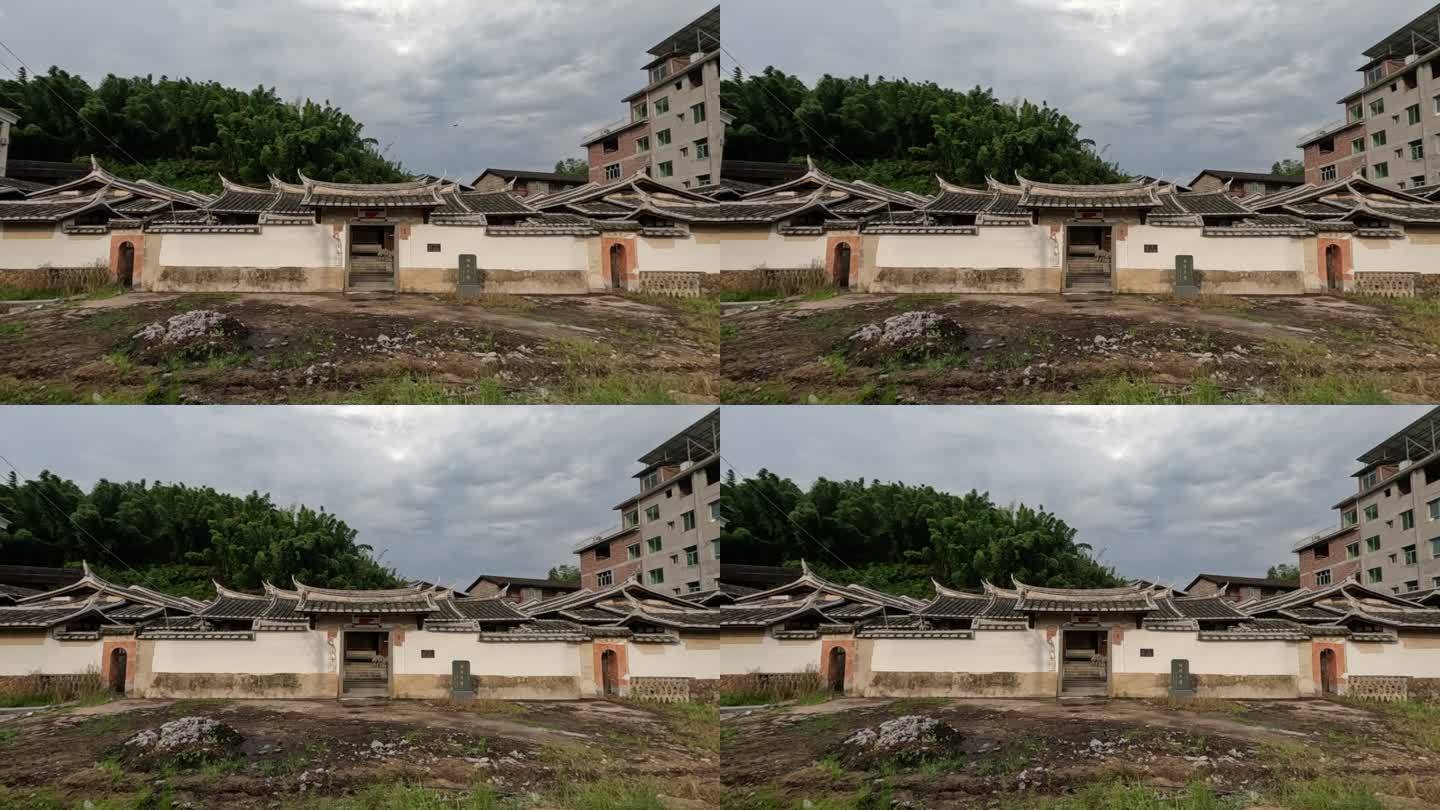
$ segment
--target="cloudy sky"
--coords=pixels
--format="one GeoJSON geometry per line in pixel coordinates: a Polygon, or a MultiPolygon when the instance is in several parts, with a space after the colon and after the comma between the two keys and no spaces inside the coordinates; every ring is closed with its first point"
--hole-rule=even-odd
{"type": "Polygon", "coordinates": [[[612,507],[639,487],[627,477],[641,469],[636,459],[710,411],[703,407],[530,407],[466,408],[116,408],[99,411],[68,408],[16,407],[0,409],[0,452],[28,478],[45,469],[88,486],[99,479],[164,481],[207,486],[239,495],[268,491],[277,503],[325,507],[359,531],[359,541],[373,546],[402,576],[464,587],[482,573],[541,577],[555,564],[574,564],[573,543],[619,524],[612,507]]]}
{"type": "Polygon", "coordinates": [[[1433,6],[1433,0],[1374,0],[1360,7],[1346,0],[1017,0],[725,0],[724,41],[735,62],[756,73],[771,64],[810,82],[824,74],[905,77],[965,89],[977,84],[994,88],[998,97],[1049,101],[1085,127],[1082,135],[1110,147],[1106,155],[1129,171],[1188,181],[1202,169],[1267,170],[1276,159],[1299,158],[1298,137],[1343,116],[1337,99],[1360,87],[1362,51],[1433,6]]]}
{"type": "MultiPolygon", "coordinates": [[[[188,76],[245,88],[273,86],[282,98],[329,99],[368,127],[365,131],[412,171],[472,178],[486,167],[549,170],[561,158],[583,156],[578,145],[584,134],[627,115],[621,99],[644,84],[645,50],[713,6],[714,0],[655,3],[638,0],[612,0],[599,6],[577,0],[165,0],[131,0],[122,4],[84,0],[6,3],[0,10],[0,37],[36,72],[55,64],[97,82],[107,74],[188,76]]],[[[0,50],[0,61],[14,69],[14,59],[0,50]]]]}
{"type": "Polygon", "coordinates": [[[1262,576],[1271,564],[1294,561],[1293,541],[1339,522],[1330,506],[1355,490],[1356,458],[1424,414],[1428,408],[1390,408],[1138,407],[1090,408],[725,408],[723,454],[739,475],[747,477],[763,467],[806,486],[816,478],[900,481],[962,494],[973,489],[989,493],[998,504],[1042,505],[1079,530],[1079,540],[1092,544],[1122,575],[1184,586],[1198,573],[1262,576]]]}
{"type": "MultiPolygon", "coordinates": [[[[771,64],[811,81],[824,74],[904,76],[960,88],[991,86],[1000,97],[1048,100],[1085,126],[1084,134],[1109,147],[1106,154],[1130,171],[1187,180],[1203,168],[1264,169],[1277,159],[1298,157],[1297,137],[1340,117],[1338,98],[1359,86],[1360,52],[1431,6],[1429,0],[1373,0],[1360,15],[1352,0],[1249,0],[965,0],[728,0],[724,5],[725,71],[735,64],[757,71],[771,64]]],[[[486,167],[549,169],[561,157],[577,156],[582,135],[625,115],[620,99],[643,84],[644,50],[713,5],[713,0],[657,4],[640,0],[612,0],[602,13],[580,0],[250,0],[135,0],[122,4],[75,0],[8,4],[0,13],[0,36],[35,70],[56,63],[95,81],[107,73],[187,75],[243,87],[274,86],[284,98],[330,99],[362,121],[391,155],[415,171],[471,177],[486,167]]]]}

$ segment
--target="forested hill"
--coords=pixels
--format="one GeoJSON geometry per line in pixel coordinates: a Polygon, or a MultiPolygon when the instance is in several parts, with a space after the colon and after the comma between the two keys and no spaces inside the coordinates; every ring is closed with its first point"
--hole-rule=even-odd
{"type": "Polygon", "coordinates": [[[14,565],[78,567],[84,559],[103,576],[121,585],[141,584],[173,595],[207,599],[214,596],[213,579],[233,588],[258,592],[264,580],[288,588],[293,578],[320,587],[383,588],[402,585],[393,570],[382,567],[370,557],[371,547],[355,543],[357,533],[335,515],[306,507],[278,508],[267,495],[232,496],[210,488],[161,483],[101,481],[87,492],[75,483],[46,472],[35,479],[20,482],[13,473],[0,487],[0,514],[11,524],[0,532],[0,561],[14,565]]]}
{"type": "Polygon", "coordinates": [[[860,584],[897,594],[926,598],[934,595],[931,577],[952,588],[977,589],[984,580],[1007,587],[1014,577],[1030,585],[1058,587],[1111,587],[1123,584],[1113,570],[1092,559],[1090,546],[1076,542],[1076,530],[1048,511],[1023,506],[1000,507],[978,491],[958,496],[928,487],[893,483],[817,480],[807,492],[792,481],[763,470],[753,478],[737,480],[732,470],[724,483],[722,505],[725,521],[722,542],[728,562],[762,565],[797,565],[802,558],[823,574],[845,584],[860,584]]]}
{"type": "Polygon", "coordinates": [[[0,105],[20,115],[20,125],[12,130],[11,160],[86,161],[92,154],[116,174],[131,180],[148,179],[190,191],[218,192],[221,172],[233,181],[264,186],[271,175],[295,182],[298,174],[341,182],[392,182],[408,179],[400,166],[385,159],[374,140],[363,137],[363,126],[329,102],[281,101],[272,87],[243,91],[212,82],[168,78],[108,76],[94,88],[79,77],[53,66],[47,75],[0,81],[0,105]]]}
{"type": "Polygon", "coordinates": [[[978,87],[966,92],[906,80],[822,77],[812,89],[799,79],[772,68],[747,78],[738,70],[722,86],[722,104],[735,120],[726,137],[726,160],[790,162],[813,156],[826,170],[843,179],[862,179],[903,190],[932,193],[938,190],[935,175],[960,184],[983,185],[987,176],[1011,183],[1018,174],[1035,181],[1066,183],[1111,183],[1128,179],[1118,166],[1105,160],[1093,142],[1080,137],[1081,127],[1054,107],[1027,101],[1002,102],[989,90],[978,87]]]}

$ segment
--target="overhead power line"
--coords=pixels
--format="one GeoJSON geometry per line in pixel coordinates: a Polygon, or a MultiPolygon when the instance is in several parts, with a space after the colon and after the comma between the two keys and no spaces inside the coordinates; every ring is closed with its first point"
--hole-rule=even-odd
{"type": "MultiPolygon", "coordinates": [[[[847,569],[858,573],[858,571],[825,544],[819,541],[794,519],[788,512],[777,505],[762,492],[757,489],[757,494],[770,506],[785,517],[795,528],[813,543],[834,558],[847,569]]],[[[719,459],[733,469],[740,469],[722,454],[719,459]]]]}
{"type": "MultiPolygon", "coordinates": [[[[144,575],[88,532],[85,528],[78,523],[70,513],[60,507],[40,488],[36,486],[35,490],[48,505],[58,514],[62,516],[77,529],[81,535],[92,542],[100,549],[132,572],[144,579],[144,575]]],[[[18,477],[28,481],[32,480],[22,472],[1,453],[0,458],[18,477]]]]}

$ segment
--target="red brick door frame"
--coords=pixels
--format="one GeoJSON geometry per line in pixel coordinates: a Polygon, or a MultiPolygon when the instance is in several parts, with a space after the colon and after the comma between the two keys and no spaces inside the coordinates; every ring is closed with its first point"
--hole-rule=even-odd
{"type": "Polygon", "coordinates": [[[827,279],[831,285],[854,289],[858,286],[860,279],[861,253],[861,241],[858,235],[852,236],[831,236],[827,238],[826,275],[827,279]],[[840,284],[838,254],[838,248],[842,245],[848,246],[850,251],[849,260],[848,276],[844,285],[840,284]]]}
{"type": "Polygon", "coordinates": [[[144,262],[145,241],[143,233],[124,233],[120,234],[112,234],[109,252],[109,272],[112,282],[120,283],[121,247],[128,242],[133,249],[131,272],[131,282],[133,287],[141,287],[144,262]]]}
{"type": "Polygon", "coordinates": [[[1345,646],[1344,642],[1312,642],[1312,668],[1314,684],[1314,690],[1317,697],[1327,697],[1323,685],[1323,653],[1328,651],[1332,653],[1335,664],[1335,694],[1340,695],[1344,693],[1344,687],[1346,680],[1346,667],[1345,646]]]}
{"type": "Polygon", "coordinates": [[[824,640],[821,645],[819,669],[822,683],[822,688],[828,691],[831,687],[831,663],[833,651],[840,650],[844,655],[843,690],[847,694],[854,688],[856,667],[855,642],[852,638],[842,640],[824,640]]]}
{"type": "Polygon", "coordinates": [[[616,685],[617,697],[627,696],[629,690],[628,647],[626,642],[598,642],[593,643],[593,677],[597,692],[601,697],[606,697],[604,678],[604,657],[607,652],[614,653],[616,685]]]}
{"type": "Polygon", "coordinates": [[[1347,282],[1351,281],[1354,277],[1352,243],[1349,239],[1319,238],[1317,242],[1318,256],[1318,274],[1321,285],[1326,291],[1330,290],[1330,285],[1328,269],[1328,256],[1330,248],[1336,248],[1339,258],[1340,291],[1344,291],[1347,282]]]}
{"type": "Polygon", "coordinates": [[[107,689],[111,687],[112,667],[115,651],[124,651],[124,690],[127,694],[133,691],[135,683],[135,675],[138,668],[137,643],[134,638],[126,639],[106,640],[102,643],[101,678],[104,685],[107,689]]]}
{"type": "Polygon", "coordinates": [[[612,252],[614,247],[618,246],[623,250],[624,262],[622,281],[624,285],[623,289],[632,290],[638,288],[638,259],[635,248],[636,240],[632,235],[628,237],[606,237],[601,239],[602,261],[605,288],[610,289],[616,289],[613,283],[612,252]]]}

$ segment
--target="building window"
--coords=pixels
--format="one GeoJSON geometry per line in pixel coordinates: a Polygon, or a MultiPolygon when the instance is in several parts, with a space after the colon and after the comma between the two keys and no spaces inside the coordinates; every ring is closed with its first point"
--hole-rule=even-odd
{"type": "Polygon", "coordinates": [[[648,553],[659,553],[662,549],[662,538],[658,537],[650,538],[646,541],[648,553]]]}
{"type": "Polygon", "coordinates": [[[1371,553],[1379,551],[1381,547],[1381,539],[1378,535],[1374,537],[1368,538],[1365,540],[1367,553],[1371,553]]]}
{"type": "Polygon", "coordinates": [[[1383,570],[1377,566],[1376,568],[1372,568],[1367,571],[1367,582],[1371,584],[1375,584],[1383,582],[1383,570]]]}
{"type": "Polygon", "coordinates": [[[1440,538],[1430,540],[1432,547],[1432,557],[1440,560],[1440,538]]]}
{"type": "Polygon", "coordinates": [[[1366,142],[1364,137],[1363,137],[1352,140],[1352,152],[1357,154],[1365,152],[1367,147],[1366,142]]]}
{"type": "MultiPolygon", "coordinates": [[[[1364,105],[1358,103],[1349,106],[1348,110],[1349,120],[1352,122],[1364,121],[1364,105]]],[[[1437,103],[1440,103],[1440,97],[1437,97],[1437,103]]]]}
{"type": "Polygon", "coordinates": [[[1346,546],[1346,559],[1357,559],[1360,555],[1360,548],[1359,543],[1352,543],[1346,546]]]}
{"type": "Polygon", "coordinates": [[[705,122],[707,120],[705,104],[703,102],[692,106],[691,111],[693,123],[697,124],[705,122]]]}
{"type": "Polygon", "coordinates": [[[594,559],[599,560],[608,560],[610,557],[610,545],[607,543],[594,548],[594,559]]]}
{"type": "Polygon", "coordinates": [[[642,103],[635,105],[632,109],[632,120],[637,121],[642,120],[648,117],[648,105],[642,102],[642,103]]]}
{"type": "Polygon", "coordinates": [[[614,164],[605,167],[605,178],[612,181],[620,179],[621,175],[621,168],[619,164],[614,164]]]}
{"type": "Polygon", "coordinates": [[[696,526],[696,520],[695,513],[693,510],[685,512],[682,516],[682,530],[687,531],[694,530],[696,526]]]}
{"type": "Polygon", "coordinates": [[[689,567],[694,567],[699,565],[699,555],[698,546],[693,546],[685,549],[685,555],[686,565],[689,567]]]}
{"type": "Polygon", "coordinates": [[[1322,167],[1320,171],[1320,178],[1322,182],[1332,182],[1338,178],[1337,170],[1335,166],[1330,166],[1322,167]]]}
{"type": "Polygon", "coordinates": [[[638,511],[633,510],[623,514],[623,528],[632,528],[638,525],[639,521],[639,515],[638,511]]]}
{"type": "Polygon", "coordinates": [[[706,186],[711,184],[711,175],[707,174],[697,175],[696,181],[698,186],[706,186]]]}
{"type": "Polygon", "coordinates": [[[721,541],[718,539],[712,541],[712,553],[713,559],[718,560],[721,558],[721,541]]]}
{"type": "Polygon", "coordinates": [[[663,97],[656,100],[654,104],[654,108],[657,115],[667,113],[670,111],[670,105],[668,97],[663,97]]]}
{"type": "Polygon", "coordinates": [[[1326,570],[1317,573],[1315,576],[1315,582],[1317,586],[1327,586],[1331,584],[1332,580],[1332,576],[1331,571],[1326,570]]]}
{"type": "MultiPolygon", "coordinates": [[[[1425,152],[1423,140],[1417,140],[1409,143],[1410,153],[1411,160],[1423,160],[1425,152]]],[[[1422,175],[1419,179],[1419,185],[1424,185],[1424,178],[1422,175]]]]}
{"type": "Polygon", "coordinates": [[[613,571],[604,571],[597,574],[596,579],[597,587],[608,587],[613,585],[613,571]]]}
{"type": "Polygon", "coordinates": [[[1361,477],[1361,485],[1362,489],[1368,489],[1374,486],[1378,483],[1378,470],[1370,470],[1361,477]]]}
{"type": "Polygon", "coordinates": [[[1374,521],[1378,519],[1378,505],[1370,505],[1365,508],[1364,513],[1366,521],[1374,521]]]}
{"type": "Polygon", "coordinates": [[[1374,168],[1374,175],[1376,179],[1385,179],[1390,176],[1389,172],[1388,163],[1378,163],[1374,168]]]}
{"type": "Polygon", "coordinates": [[[1413,545],[1402,548],[1406,565],[1416,565],[1418,562],[1418,554],[1417,547],[1413,545]]]}
{"type": "Polygon", "coordinates": [[[1370,102],[1370,114],[1373,116],[1378,116],[1384,113],[1385,109],[1384,98],[1370,102]]]}
{"type": "Polygon", "coordinates": [[[1415,592],[1419,590],[1419,581],[1418,580],[1414,581],[1409,581],[1405,583],[1405,590],[1408,592],[1415,592]]]}
{"type": "Polygon", "coordinates": [[[1409,530],[1414,528],[1415,523],[1413,510],[1408,510],[1400,514],[1402,530],[1409,530]]]}
{"type": "Polygon", "coordinates": [[[641,487],[642,491],[647,491],[658,485],[659,481],[659,471],[653,471],[644,475],[641,480],[641,487]]]}
{"type": "Polygon", "coordinates": [[[720,502],[716,501],[709,504],[708,506],[709,518],[711,522],[717,522],[720,518],[720,502]]]}
{"type": "Polygon", "coordinates": [[[658,569],[651,569],[647,574],[648,583],[652,585],[663,584],[664,582],[664,574],[663,569],[656,568],[658,569]]]}
{"type": "Polygon", "coordinates": [[[1324,559],[1328,559],[1329,555],[1329,543],[1325,543],[1316,546],[1313,548],[1312,553],[1313,559],[1319,560],[1324,559]]]}
{"type": "Polygon", "coordinates": [[[1422,174],[1421,176],[1413,176],[1410,181],[1412,188],[1419,188],[1425,185],[1426,179],[1422,174]]]}
{"type": "MultiPolygon", "coordinates": [[[[1433,100],[1436,114],[1440,116],[1440,95],[1437,95],[1433,100]]],[[[1440,62],[1432,63],[1432,66],[1440,67],[1440,62]]]]}
{"type": "Polygon", "coordinates": [[[661,146],[666,146],[672,144],[672,134],[670,129],[664,129],[656,134],[657,144],[661,146]]]}
{"type": "Polygon", "coordinates": [[[695,148],[695,155],[696,159],[706,159],[710,157],[710,153],[708,139],[699,139],[694,142],[695,148]]]}
{"type": "Polygon", "coordinates": [[[632,560],[639,559],[641,555],[641,548],[639,543],[635,543],[627,546],[627,559],[632,560]]]}
{"type": "Polygon", "coordinates": [[[1440,520],[1440,498],[1427,504],[1429,512],[1430,520],[1440,520]]]}
{"type": "Polygon", "coordinates": [[[660,516],[660,510],[658,505],[653,505],[645,509],[645,517],[647,522],[653,522],[659,520],[660,516]]]}
{"type": "Polygon", "coordinates": [[[1388,135],[1386,131],[1381,131],[1372,134],[1371,139],[1374,147],[1382,147],[1387,145],[1388,141],[1388,135]]]}
{"type": "Polygon", "coordinates": [[[636,153],[638,154],[647,152],[650,148],[650,141],[648,136],[641,137],[636,140],[636,153]]]}
{"type": "Polygon", "coordinates": [[[1422,116],[1420,104],[1416,104],[1407,108],[1407,118],[1408,124],[1413,125],[1420,124],[1422,116]]]}
{"type": "Polygon", "coordinates": [[[1357,522],[1357,511],[1353,509],[1342,513],[1342,527],[1347,527],[1354,526],[1357,522]]]}
{"type": "Polygon", "coordinates": [[[687,593],[699,593],[701,586],[701,582],[697,581],[686,582],[686,589],[687,593]]]}
{"type": "Polygon", "coordinates": [[[659,176],[663,178],[673,177],[674,171],[673,162],[669,161],[666,161],[659,164],[659,176]]]}

